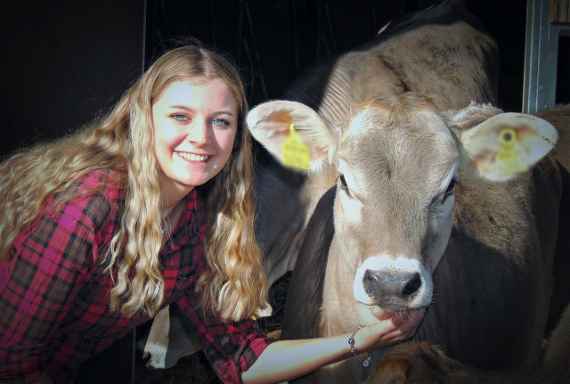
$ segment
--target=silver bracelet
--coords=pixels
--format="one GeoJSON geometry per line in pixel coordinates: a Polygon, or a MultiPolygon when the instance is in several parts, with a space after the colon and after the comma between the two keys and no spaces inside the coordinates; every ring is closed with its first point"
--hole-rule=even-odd
{"type": "Polygon", "coordinates": [[[355,338],[354,338],[356,334],[362,327],[358,327],[351,335],[347,336],[346,335],[347,344],[348,342],[350,352],[352,356],[355,356],[359,354],[359,352],[355,346],[355,338]]]}

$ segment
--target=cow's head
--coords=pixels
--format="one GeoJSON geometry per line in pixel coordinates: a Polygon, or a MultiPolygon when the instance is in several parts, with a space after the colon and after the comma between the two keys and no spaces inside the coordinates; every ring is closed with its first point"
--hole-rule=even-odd
{"type": "Polygon", "coordinates": [[[328,126],[314,110],[300,103],[285,101],[272,101],[258,105],[249,113],[247,121],[252,134],[278,160],[286,165],[291,163],[284,154],[282,146],[296,134],[307,146],[310,156],[309,177],[318,177],[322,170],[332,166],[336,171],[337,193],[334,208],[335,237],[330,251],[342,265],[344,276],[350,276],[345,288],[352,289],[353,298],[371,311],[375,317],[386,316],[385,311],[394,312],[428,306],[432,299],[432,274],[446,248],[452,228],[456,185],[464,178],[478,177],[484,182],[504,182],[526,171],[550,151],[557,140],[556,130],[544,120],[525,114],[504,113],[488,105],[471,105],[460,111],[440,113],[425,99],[411,93],[392,98],[374,100],[364,105],[353,105],[350,118],[334,127],[328,126]],[[291,123],[296,130],[292,134],[291,123]]]}

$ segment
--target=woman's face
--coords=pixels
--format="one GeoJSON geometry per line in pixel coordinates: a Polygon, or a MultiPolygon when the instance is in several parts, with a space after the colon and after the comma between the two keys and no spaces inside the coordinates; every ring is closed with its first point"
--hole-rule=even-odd
{"type": "Polygon", "coordinates": [[[165,88],[152,107],[152,112],[155,132],[154,149],[161,172],[161,189],[166,193],[168,206],[175,203],[194,188],[207,182],[220,172],[231,155],[238,124],[238,108],[237,103],[230,90],[221,79],[206,80],[197,78],[198,81],[186,80],[173,82],[165,88]]]}

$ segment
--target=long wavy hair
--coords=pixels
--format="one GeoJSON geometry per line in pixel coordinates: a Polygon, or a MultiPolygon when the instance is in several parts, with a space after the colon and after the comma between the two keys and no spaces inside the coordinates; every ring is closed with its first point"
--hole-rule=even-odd
{"type": "Polygon", "coordinates": [[[0,260],[7,258],[10,245],[21,229],[35,218],[42,204],[48,196],[57,194],[59,203],[74,196],[73,182],[92,169],[111,169],[109,181],[120,184],[125,190],[125,201],[119,229],[112,239],[107,257],[101,261],[116,282],[111,291],[110,307],[130,316],[141,310],[152,316],[159,310],[163,302],[164,286],[158,255],[167,232],[162,223],[160,209],[159,165],[154,155],[154,132],[152,112],[153,104],[168,85],[176,81],[198,79],[222,79],[238,102],[239,122],[232,155],[223,170],[207,184],[208,228],[205,247],[208,269],[201,277],[197,287],[200,291],[203,309],[226,320],[237,320],[254,316],[256,311],[267,306],[267,283],[254,233],[253,172],[253,160],[251,139],[245,125],[247,105],[244,88],[238,72],[230,62],[218,53],[195,44],[172,49],[157,59],[139,79],[125,92],[111,111],[103,118],[67,137],[45,144],[40,144],[15,154],[0,165],[0,210],[3,214],[0,223],[0,260]]]}

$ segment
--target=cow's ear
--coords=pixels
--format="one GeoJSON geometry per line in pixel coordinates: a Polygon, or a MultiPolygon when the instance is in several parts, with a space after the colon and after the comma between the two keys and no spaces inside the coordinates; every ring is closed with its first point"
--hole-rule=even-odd
{"type": "Polygon", "coordinates": [[[329,132],[320,116],[311,108],[304,104],[298,102],[281,100],[273,100],[258,105],[249,112],[246,119],[247,125],[254,138],[259,142],[281,163],[286,166],[297,170],[306,171],[310,168],[315,167],[315,164],[326,160],[332,143],[329,132]]]}
{"type": "Polygon", "coordinates": [[[507,181],[519,174],[527,171],[551,151],[554,147],[558,139],[558,133],[552,125],[543,119],[531,115],[516,113],[501,113],[486,120],[474,127],[461,132],[459,137],[469,161],[483,178],[492,181],[507,181]]]}

